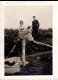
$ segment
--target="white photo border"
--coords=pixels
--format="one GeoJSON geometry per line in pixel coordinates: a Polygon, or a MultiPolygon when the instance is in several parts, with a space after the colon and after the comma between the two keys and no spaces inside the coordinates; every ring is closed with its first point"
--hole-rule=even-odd
{"type": "Polygon", "coordinates": [[[58,80],[58,53],[57,55],[58,51],[58,1],[0,1],[0,80],[15,80],[13,79],[17,80],[21,79],[19,80],[33,80],[31,79],[36,80],[51,80],[49,79],[54,80],[58,80]],[[52,5],[53,7],[53,20],[52,18],[53,22],[53,75],[39,75],[35,76],[37,75],[31,76],[4,76],[4,6],[7,5],[52,5]]]}

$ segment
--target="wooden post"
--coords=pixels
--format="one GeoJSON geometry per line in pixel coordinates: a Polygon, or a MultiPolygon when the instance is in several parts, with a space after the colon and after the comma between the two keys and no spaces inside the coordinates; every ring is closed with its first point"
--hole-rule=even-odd
{"type": "Polygon", "coordinates": [[[38,42],[34,40],[32,41],[38,45],[40,44],[45,46],[53,48],[51,47],[53,46],[40,42],[38,42]]]}
{"type": "Polygon", "coordinates": [[[24,64],[25,60],[25,40],[22,40],[22,61],[24,64]]]}
{"type": "Polygon", "coordinates": [[[25,54],[25,40],[22,40],[22,60],[23,66],[27,66],[25,65],[30,63],[26,61],[25,54]]]}

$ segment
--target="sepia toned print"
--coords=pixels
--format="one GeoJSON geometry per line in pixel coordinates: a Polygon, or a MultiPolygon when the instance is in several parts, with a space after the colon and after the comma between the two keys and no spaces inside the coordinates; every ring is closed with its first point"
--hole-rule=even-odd
{"type": "Polygon", "coordinates": [[[16,5],[17,6],[13,5],[8,5],[10,6],[5,6],[5,11],[4,9],[5,14],[5,18],[4,16],[5,21],[4,34],[5,32],[4,38],[5,42],[4,40],[5,47],[4,50],[5,48],[4,56],[5,54],[4,59],[5,59],[4,64],[4,71],[5,69],[4,75],[7,76],[11,76],[12,74],[12,76],[16,75],[14,76],[20,75],[18,76],[23,75],[52,75],[53,73],[53,69],[52,71],[53,67],[52,65],[53,59],[52,46],[52,42],[53,34],[52,36],[53,31],[52,26],[52,6],[50,5],[20,5],[22,6],[16,5]]]}

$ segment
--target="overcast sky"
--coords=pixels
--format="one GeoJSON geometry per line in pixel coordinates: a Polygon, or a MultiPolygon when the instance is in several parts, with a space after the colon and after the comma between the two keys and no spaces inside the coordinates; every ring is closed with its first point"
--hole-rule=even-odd
{"type": "Polygon", "coordinates": [[[18,29],[19,27],[19,21],[22,20],[23,20],[26,27],[29,25],[31,26],[32,24],[32,19],[33,21],[32,16],[36,16],[36,20],[37,18],[40,24],[40,28],[45,29],[52,28],[52,6],[50,5],[7,5],[9,6],[5,6],[4,11],[5,15],[4,13],[4,19],[5,23],[4,21],[5,25],[4,24],[5,28],[11,29],[10,28],[14,29],[18,29]]]}

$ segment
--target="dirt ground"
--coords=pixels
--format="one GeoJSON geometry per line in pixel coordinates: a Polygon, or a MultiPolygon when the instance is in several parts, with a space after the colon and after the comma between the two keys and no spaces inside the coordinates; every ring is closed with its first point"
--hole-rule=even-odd
{"type": "Polygon", "coordinates": [[[52,53],[50,52],[48,53],[42,53],[44,54],[40,53],[39,54],[39,55],[32,56],[28,56],[27,55],[26,60],[30,63],[25,66],[25,67],[21,65],[20,68],[20,72],[15,73],[13,74],[9,74],[5,73],[5,76],[13,76],[17,75],[15,76],[24,75],[52,75],[52,53]]]}

